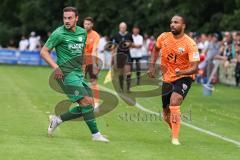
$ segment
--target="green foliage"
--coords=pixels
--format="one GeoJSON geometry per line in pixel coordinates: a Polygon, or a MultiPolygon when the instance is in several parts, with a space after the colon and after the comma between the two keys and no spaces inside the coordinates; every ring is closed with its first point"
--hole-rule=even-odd
{"type": "Polygon", "coordinates": [[[28,0],[2,0],[0,6],[0,21],[1,25],[0,28],[0,44],[4,44],[11,38],[19,38],[21,34],[28,34],[33,30],[40,34],[45,34],[49,31],[53,30],[58,26],[62,24],[62,9],[66,6],[76,6],[79,11],[79,25],[82,25],[82,19],[86,16],[92,16],[95,20],[95,28],[102,34],[112,34],[117,31],[118,25],[121,21],[125,21],[128,25],[130,31],[132,26],[137,25],[145,32],[156,35],[169,30],[169,19],[175,14],[179,13],[184,14],[187,18],[188,26],[188,30],[202,32],[213,32],[223,30],[239,30],[240,14],[240,0],[217,0],[205,1],[197,0],[193,1],[189,0],[136,0],[133,1],[127,0],[110,1],[104,0],[28,0]]]}
{"type": "Polygon", "coordinates": [[[223,28],[225,30],[240,30],[240,24],[239,26],[240,18],[240,9],[236,10],[235,10],[233,15],[224,15],[223,20],[221,22],[221,28],[223,28]]]}

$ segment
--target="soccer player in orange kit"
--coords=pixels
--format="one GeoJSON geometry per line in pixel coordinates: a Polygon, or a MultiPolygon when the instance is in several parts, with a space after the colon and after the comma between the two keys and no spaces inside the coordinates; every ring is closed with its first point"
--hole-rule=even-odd
{"type": "Polygon", "coordinates": [[[93,30],[93,26],[94,22],[92,17],[85,17],[83,25],[84,27],[87,32],[87,37],[85,50],[84,57],[85,73],[85,77],[89,74],[91,85],[92,91],[93,89],[94,105],[95,110],[99,105],[99,89],[97,83],[97,75],[99,71],[98,60],[98,53],[97,55],[98,46],[100,38],[99,34],[95,31],[93,30]]]}
{"type": "Polygon", "coordinates": [[[180,15],[176,15],[171,18],[170,26],[171,32],[165,32],[160,35],[157,39],[152,57],[151,62],[148,73],[150,77],[154,77],[155,71],[155,64],[159,56],[161,61],[160,63],[163,76],[162,95],[162,103],[163,111],[162,115],[164,120],[168,123],[172,133],[172,144],[176,145],[180,145],[179,139],[179,135],[181,122],[181,117],[180,106],[187,94],[189,90],[194,79],[194,75],[197,71],[200,58],[196,44],[189,36],[184,33],[186,26],[185,17],[180,15]]]}

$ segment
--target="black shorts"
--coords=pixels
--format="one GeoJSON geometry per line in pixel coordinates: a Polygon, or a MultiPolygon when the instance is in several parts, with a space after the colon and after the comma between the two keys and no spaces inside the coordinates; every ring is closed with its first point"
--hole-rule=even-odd
{"type": "Polygon", "coordinates": [[[173,92],[177,93],[183,96],[184,99],[186,97],[188,92],[191,87],[191,85],[193,81],[193,79],[189,77],[184,77],[182,78],[181,78],[175,81],[170,83],[164,82],[163,81],[162,88],[162,100],[163,108],[169,107],[170,101],[171,96],[173,92]]]}
{"type": "Polygon", "coordinates": [[[117,64],[117,68],[124,68],[125,65],[130,65],[131,63],[131,59],[130,54],[122,53],[117,53],[116,58],[117,64]]]}
{"type": "Polygon", "coordinates": [[[93,73],[93,64],[88,64],[87,66],[86,64],[85,73],[85,77],[86,79],[88,74],[90,78],[91,79],[97,79],[97,75],[93,73]]]}
{"type": "Polygon", "coordinates": [[[131,58],[131,62],[137,61],[135,62],[141,62],[139,61],[143,58],[131,58]]]}
{"type": "Polygon", "coordinates": [[[141,67],[140,60],[143,58],[131,58],[131,64],[130,62],[131,68],[132,72],[133,70],[133,66],[135,60],[135,64],[136,66],[135,71],[140,72],[141,71],[141,67]]]}

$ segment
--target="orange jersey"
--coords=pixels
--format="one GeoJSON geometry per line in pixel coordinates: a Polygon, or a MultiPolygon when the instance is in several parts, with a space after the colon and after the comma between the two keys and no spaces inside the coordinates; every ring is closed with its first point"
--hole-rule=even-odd
{"type": "Polygon", "coordinates": [[[96,57],[97,55],[97,48],[100,38],[99,34],[95,31],[93,30],[87,33],[87,37],[85,49],[84,58],[84,64],[90,64],[94,63],[92,61],[93,56],[92,58],[93,49],[95,48],[96,50],[96,57]]]}
{"type": "Polygon", "coordinates": [[[171,32],[166,32],[164,33],[163,33],[157,38],[156,47],[162,49],[160,50],[161,58],[161,67],[163,74],[163,81],[167,82],[171,82],[175,81],[180,78],[185,77],[190,77],[194,79],[194,75],[190,75],[176,76],[176,71],[179,70],[183,70],[187,69],[191,66],[191,62],[200,61],[200,58],[198,50],[196,44],[188,35],[184,34],[184,36],[176,40],[171,32]]]}

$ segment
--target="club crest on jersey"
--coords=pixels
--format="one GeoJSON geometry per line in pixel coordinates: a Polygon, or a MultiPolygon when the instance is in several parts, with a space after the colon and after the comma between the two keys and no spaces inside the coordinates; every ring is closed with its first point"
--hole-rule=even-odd
{"type": "Polygon", "coordinates": [[[179,53],[181,54],[186,50],[184,48],[178,48],[179,53]]]}
{"type": "Polygon", "coordinates": [[[79,91],[77,90],[75,90],[74,93],[75,96],[78,96],[79,95],[79,91]]]}
{"type": "Polygon", "coordinates": [[[78,37],[78,39],[81,43],[83,40],[83,38],[82,37],[78,37]]]}

